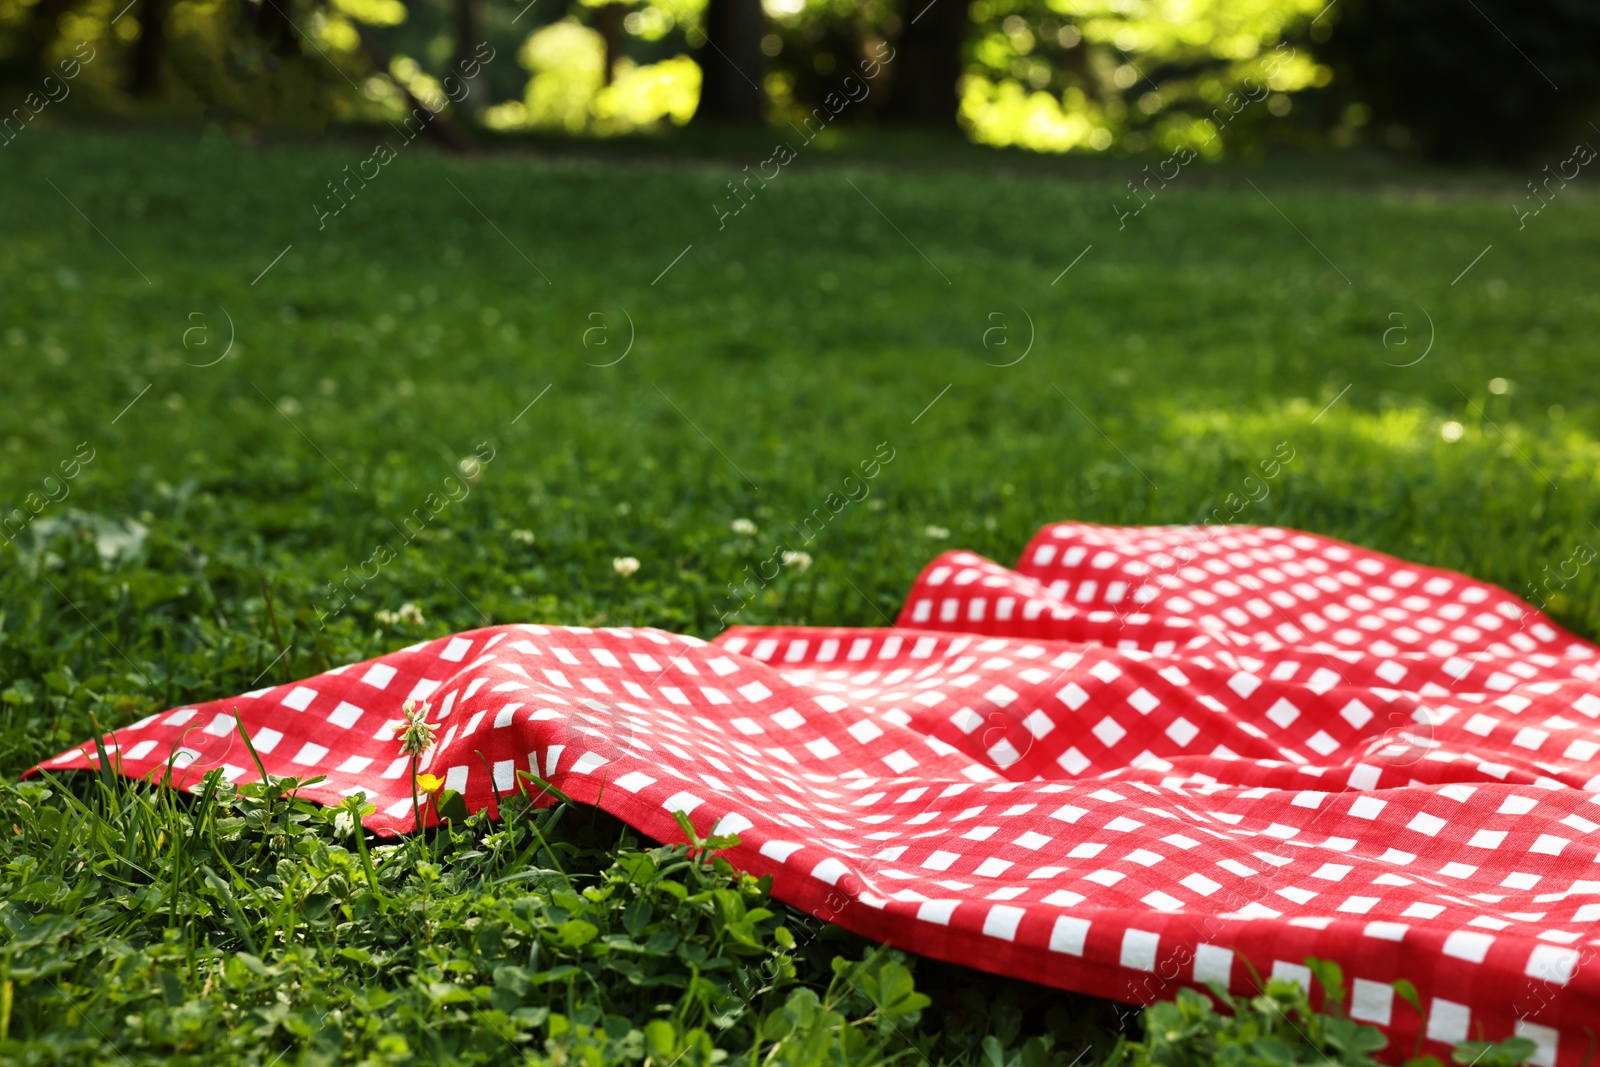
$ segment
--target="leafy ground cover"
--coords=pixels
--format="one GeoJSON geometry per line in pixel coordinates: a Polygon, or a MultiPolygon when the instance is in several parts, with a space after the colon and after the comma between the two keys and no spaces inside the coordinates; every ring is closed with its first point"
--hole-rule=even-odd
{"type": "MultiPolygon", "coordinates": [[[[1210,1062],[1220,1042],[1270,1062],[1320,1052],[1359,1063],[1368,1038],[1312,1019],[1281,986],[1227,1023],[1186,999],[1161,1008],[1143,1032],[1110,1006],[874,949],[784,908],[716,862],[642,841],[602,816],[561,807],[393,846],[351,833],[351,812],[310,809],[283,786],[187,798],[101,779],[15,784],[21,769],[94,732],[159,709],[306,675],[420,639],[496,620],[655,626],[711,637],[729,622],[883,625],[925,559],[957,544],[1009,562],[1038,524],[1062,517],[1121,523],[1246,521],[1308,528],[1531,592],[1579,634],[1600,633],[1600,585],[1592,571],[1597,409],[1590,370],[1600,306],[1587,271],[1600,208],[1576,182],[1533,217],[1507,210],[1528,175],[1307,174],[1303,164],[1181,174],[1163,186],[1139,171],[916,169],[877,157],[804,155],[762,186],[737,163],[629,157],[444,160],[411,145],[372,175],[370,146],[250,149],[215,131],[191,138],[28,131],[0,159],[9,205],[0,252],[0,536],[0,1051],[21,1063],[96,1060],[645,1062],[962,1062],[994,1067],[1064,1067],[1115,1055],[1139,1062],[1210,1062]],[[872,480],[844,481],[875,458],[872,480]]],[[[772,153],[750,145],[750,174],[772,153]]]]}

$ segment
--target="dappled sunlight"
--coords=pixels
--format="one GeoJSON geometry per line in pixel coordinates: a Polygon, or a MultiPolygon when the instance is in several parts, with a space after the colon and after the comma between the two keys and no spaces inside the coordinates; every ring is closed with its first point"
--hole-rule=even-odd
{"type": "Polygon", "coordinates": [[[1027,92],[1021,84],[1009,80],[996,83],[974,75],[964,81],[961,102],[961,116],[979,142],[999,146],[1015,146],[1038,150],[1063,152],[1085,147],[1101,151],[1111,146],[1112,135],[1108,127],[1096,121],[1104,118],[1092,111],[1083,93],[1069,90],[1065,103],[1053,95],[1042,91],[1027,92]]]}
{"type": "Polygon", "coordinates": [[[1511,420],[1493,421],[1416,402],[1390,404],[1374,410],[1350,404],[1348,396],[1329,407],[1330,397],[1317,402],[1301,398],[1250,409],[1172,408],[1150,418],[1151,444],[1130,454],[1135,462],[1172,467],[1181,461],[1196,483],[1207,486],[1192,522],[1281,525],[1314,530],[1342,525],[1354,541],[1420,561],[1462,570],[1505,587],[1579,632],[1592,632],[1599,618],[1600,583],[1588,568],[1568,573],[1562,562],[1600,542],[1589,523],[1589,502],[1600,489],[1600,440],[1577,428],[1554,424],[1535,430],[1511,420]],[[1494,538],[1471,535],[1460,523],[1469,514],[1475,527],[1497,531],[1494,538]]]}
{"type": "MultiPolygon", "coordinates": [[[[1128,148],[1191,149],[1212,159],[1223,154],[1222,134],[1246,107],[1264,98],[1268,89],[1281,96],[1262,111],[1287,115],[1285,94],[1328,84],[1332,71],[1286,41],[1286,31],[1315,15],[1321,5],[1311,0],[1259,0],[1245,5],[1199,0],[1124,3],[1106,0],[1085,4],[1058,2],[1050,6],[1070,22],[1054,23],[1056,41],[1042,41],[1043,27],[1015,14],[988,25],[972,47],[977,66],[962,82],[960,115],[971,136],[981,143],[1053,152],[1104,151],[1119,143],[1128,148]],[[1058,44],[1079,61],[1053,64],[1040,57],[1042,46],[1058,44]],[[1149,71],[1161,71],[1159,86],[1149,71]]],[[[988,19],[991,5],[983,1],[973,7],[979,20],[988,19]]]]}
{"type": "Polygon", "coordinates": [[[1213,437],[1236,442],[1262,441],[1291,432],[1334,443],[1342,458],[1357,450],[1398,460],[1480,469],[1508,460],[1529,478],[1539,478],[1533,464],[1553,478],[1575,479],[1600,488],[1600,440],[1574,426],[1548,423],[1537,431],[1516,421],[1502,421],[1446,412],[1418,402],[1389,404],[1374,410],[1349,405],[1346,398],[1329,406],[1330,398],[1319,403],[1298,397],[1265,408],[1247,409],[1222,408],[1176,409],[1166,418],[1180,439],[1213,437]]]}
{"type": "Polygon", "coordinates": [[[557,129],[572,133],[617,134],[650,127],[666,122],[680,126],[692,118],[699,92],[701,71],[692,59],[682,55],[642,66],[625,59],[616,64],[610,84],[606,83],[604,42],[600,34],[569,19],[530,34],[517,57],[531,73],[524,100],[506,102],[487,109],[482,120],[493,130],[557,129]]]}

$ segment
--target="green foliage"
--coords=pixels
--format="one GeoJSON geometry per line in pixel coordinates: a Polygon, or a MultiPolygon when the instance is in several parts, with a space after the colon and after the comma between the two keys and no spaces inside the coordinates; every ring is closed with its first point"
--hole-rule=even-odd
{"type": "Polygon", "coordinates": [[[1499,1042],[1490,1042],[1478,1040],[1463,1042],[1453,1050],[1451,1060],[1460,1067],[1472,1067],[1477,1064],[1486,1067],[1514,1067],[1528,1062],[1537,1050],[1537,1045],[1530,1038],[1512,1037],[1499,1042]]]}
{"type": "Polygon", "coordinates": [[[1212,159],[1229,150],[1256,149],[1275,136],[1294,105],[1289,95],[1327,83],[1330,72],[1292,44],[1323,5],[1307,0],[1190,3],[1178,19],[1170,5],[1102,0],[980,0],[972,6],[975,22],[961,112],[977,141],[1038,149],[1170,153],[1182,147],[1212,159]]]}
{"type": "MultiPolygon", "coordinates": [[[[0,1054],[12,1062],[205,1060],[209,1062],[325,1061],[497,1063],[513,1048],[536,1062],[606,1064],[660,1062],[817,1065],[888,1061],[907,1049],[938,1047],[938,1035],[916,1028],[930,999],[917,991],[905,956],[880,948],[855,959],[833,956],[826,977],[798,956],[793,927],[814,937],[816,922],[769,906],[766,881],[738,874],[712,852],[733,838],[644,848],[616,821],[567,806],[533,808],[522,795],[506,799],[500,824],[475,815],[441,833],[379,846],[355,828],[363,800],[326,810],[297,799],[295,779],[232,787],[213,771],[190,797],[113,777],[0,785],[0,913],[8,1003],[0,1054]]],[[[1034,1043],[1020,1048],[1028,1067],[1045,1067],[1034,1043]]]]}
{"type": "MultiPolygon", "coordinates": [[[[327,810],[297,799],[294,778],[233,787],[212,771],[190,797],[107,775],[0,786],[0,904],[5,1002],[0,1014],[0,1054],[12,1062],[265,1062],[490,1063],[514,1051],[533,1063],[601,1065],[674,1062],[828,1067],[916,1058],[986,1067],[1064,1067],[1051,1035],[1025,1034],[1015,1012],[990,1032],[945,1034],[921,1024],[931,999],[916,989],[910,957],[838,935],[768,899],[768,881],[737,873],[715,853],[737,839],[691,837],[687,845],[642,846],[622,824],[589,810],[533,806],[523,793],[505,799],[499,824],[475,814],[437,834],[378,845],[356,828],[363,799],[327,810]],[[851,954],[806,951],[830,942],[851,954]]],[[[532,795],[552,799],[553,788],[533,782],[532,795]]]]}
{"type": "MultiPolygon", "coordinates": [[[[774,134],[822,108],[839,116],[825,143],[851,124],[892,120],[896,109],[884,105],[897,92],[928,92],[955,100],[965,131],[974,142],[1042,151],[1166,156],[1183,147],[1210,157],[1273,146],[1344,147],[1360,139],[1449,161],[1523,162],[1540,150],[1572,149],[1600,97],[1600,72],[1589,59],[1600,44],[1600,15],[1588,0],[1487,0],[1467,19],[1453,0],[1349,0],[1331,7],[1313,0],[1198,0],[1180,5],[1144,0],[975,0],[950,40],[917,45],[904,29],[921,13],[889,0],[780,0],[762,8],[763,87],[774,134]],[[862,60],[899,45],[890,76],[866,84],[857,78],[862,60]],[[961,83],[931,87],[895,73],[931,61],[961,83]]],[[[450,125],[447,144],[539,131],[579,135],[658,134],[692,116],[699,95],[705,0],[593,0],[556,6],[481,0],[299,0],[269,4],[163,0],[164,18],[147,25],[144,4],[125,12],[112,0],[0,0],[0,78],[6,114],[25,127],[47,106],[46,125],[72,111],[190,118],[201,113],[274,129],[362,128],[384,136],[423,102],[450,125]],[[140,52],[152,56],[159,93],[129,96],[130,73],[140,52]],[[61,82],[61,60],[94,54],[75,86],[61,82]],[[481,46],[496,57],[462,81],[463,63],[481,46]],[[160,40],[146,52],[141,40],[154,32],[160,40]]]]}
{"type": "Polygon", "coordinates": [[[1277,978],[1269,979],[1263,992],[1253,997],[1224,997],[1223,991],[1216,991],[1230,1011],[1219,1015],[1206,995],[1188,989],[1180,990],[1174,1001],[1154,1004],[1144,1014],[1145,1041],[1123,1045],[1123,1061],[1131,1067],[1179,1067],[1221,1064],[1230,1067],[1264,1067],[1325,1060],[1351,1067],[1376,1067],[1371,1054],[1385,1048],[1387,1041],[1379,1031],[1342,1018],[1313,1012],[1300,985],[1277,978]]]}
{"type": "MultiPolygon", "coordinates": [[[[1344,1012],[1345,991],[1342,972],[1336,962],[1307,958],[1306,963],[1323,992],[1322,1010],[1313,1010],[1307,990],[1295,981],[1274,977],[1254,996],[1235,996],[1213,983],[1210,987],[1215,1001],[1192,989],[1181,989],[1174,1001],[1152,1004],[1142,1015],[1144,1040],[1121,1043],[1106,1067],[1283,1067],[1294,1064],[1327,1064],[1342,1067],[1378,1067],[1376,1056],[1388,1047],[1388,1039],[1375,1028],[1354,1022],[1344,1012]]],[[[1531,1040],[1518,1037],[1495,1043],[1475,1041],[1458,1044],[1451,1057],[1455,1064],[1512,1067],[1526,1062],[1537,1048],[1531,1040]]],[[[1434,1056],[1415,1056],[1405,1061],[1405,1067],[1443,1067],[1434,1056]]],[[[1415,1003],[1415,990],[1403,981],[1401,993],[1415,1003]]]]}

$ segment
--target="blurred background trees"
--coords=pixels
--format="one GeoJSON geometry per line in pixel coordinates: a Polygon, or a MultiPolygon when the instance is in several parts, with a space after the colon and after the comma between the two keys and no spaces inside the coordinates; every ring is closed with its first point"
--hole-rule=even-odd
{"type": "Polygon", "coordinates": [[[1449,162],[1514,162],[1600,135],[1590,123],[1600,102],[1600,4],[1587,0],[927,0],[0,0],[0,101],[7,139],[47,109],[123,119],[211,118],[246,126],[322,129],[339,125],[405,124],[454,147],[533,132],[599,137],[656,132],[687,124],[791,127],[807,139],[853,128],[896,127],[955,132],[980,143],[1049,152],[1165,155],[1187,148],[1205,157],[1284,146],[1337,148],[1363,143],[1449,162]]]}
{"type": "Polygon", "coordinates": [[[1573,136],[1600,145],[1600,132],[1589,126],[1600,91],[1600,4],[1590,0],[1474,0],[1466,7],[1456,0],[1339,0],[1337,24],[1319,38],[1319,54],[1334,70],[1338,101],[1371,117],[1390,147],[1415,150],[1444,161],[1517,161],[1543,149],[1570,148],[1573,136]]]}

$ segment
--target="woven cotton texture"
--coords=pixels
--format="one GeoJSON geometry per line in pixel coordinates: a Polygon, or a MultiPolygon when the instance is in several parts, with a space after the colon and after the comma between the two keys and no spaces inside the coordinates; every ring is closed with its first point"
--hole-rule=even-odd
{"type": "MultiPolygon", "coordinates": [[[[1110,527],[1065,522],[1041,530],[1014,571],[964,551],[941,554],[918,578],[893,628],[733,628],[712,643],[652,630],[503,625],[433,640],[305,680],[151,716],[104,739],[121,773],[192,786],[211,767],[237,782],[258,777],[235,723],[246,729],[269,774],[326,778],[300,794],[329,804],[363,791],[378,808],[366,825],[382,835],[413,829],[411,769],[393,729],[406,699],[429,700],[439,742],[420,763],[478,810],[537,776],[659,839],[682,840],[672,812],[685,812],[699,832],[737,833],[733,864],[774,878],[773,895],[854,930],[916,952],[1050,985],[1143,1003],[1210,980],[1247,993],[1259,973],[1309,982],[1306,956],[1338,960],[1351,988],[1350,1012],[1408,1051],[1420,1028],[1436,1053],[1465,1038],[1531,1037],[1541,1067],[1578,1065],[1600,1014],[1600,759],[1600,653],[1501,589],[1328,539],[1278,528],[1110,527]],[[1419,988],[1425,1017],[1393,993],[1401,977],[1419,988]]],[[[42,763],[46,771],[96,766],[91,744],[42,763]]]]}

